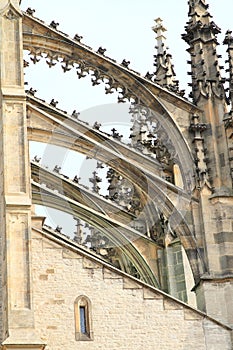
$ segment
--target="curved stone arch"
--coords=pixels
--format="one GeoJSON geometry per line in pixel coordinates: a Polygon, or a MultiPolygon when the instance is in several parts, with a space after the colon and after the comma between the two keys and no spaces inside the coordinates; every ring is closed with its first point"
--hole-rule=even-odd
{"type": "Polygon", "coordinates": [[[148,264],[143,257],[135,247],[133,243],[125,235],[120,232],[118,228],[111,225],[105,220],[103,226],[103,218],[99,218],[93,214],[91,216],[89,211],[83,206],[76,207],[75,203],[72,203],[73,201],[68,202],[62,198],[56,193],[48,189],[42,189],[45,191],[41,197],[40,187],[33,183],[33,189],[32,193],[33,203],[40,205],[45,205],[52,208],[63,211],[69,214],[74,215],[89,223],[95,227],[111,239],[112,242],[118,247],[121,252],[127,256],[130,261],[134,264],[137,270],[145,282],[159,288],[159,284],[155,275],[152,271],[148,264]]]}
{"type": "MultiPolygon", "coordinates": [[[[169,113],[148,87],[148,81],[144,78],[130,70],[115,63],[111,60],[104,56],[96,53],[84,45],[76,42],[72,39],[53,29],[39,22],[36,22],[42,32],[44,31],[45,36],[42,40],[38,30],[33,33],[33,28],[25,32],[24,37],[24,48],[28,50],[34,55],[32,60],[35,62],[39,61],[38,55],[47,54],[47,63],[52,66],[59,62],[59,57],[64,61],[61,62],[64,72],[74,68],[75,61],[79,65],[77,71],[79,78],[86,76],[89,72],[93,72],[92,84],[95,85],[107,82],[106,93],[110,93],[117,90],[120,94],[119,99],[120,102],[130,101],[132,98],[134,103],[140,103],[154,111],[159,118],[160,125],[163,125],[164,129],[169,130],[172,143],[177,149],[177,155],[179,159],[179,163],[182,167],[183,181],[185,188],[190,191],[194,184],[193,177],[195,173],[193,158],[190,150],[179,129],[169,113]]],[[[31,26],[35,19],[26,15],[26,20],[32,21],[31,26]]]]}
{"type": "MultiPolygon", "coordinates": [[[[163,193],[161,201],[162,205],[167,204],[167,209],[166,213],[168,217],[172,213],[173,213],[173,220],[176,216],[176,221],[180,223],[180,227],[178,227],[179,236],[182,237],[182,243],[186,251],[189,256],[193,256],[196,249],[196,245],[195,240],[187,224],[183,223],[181,226],[183,220],[182,216],[174,213],[173,212],[175,210],[175,206],[171,204],[169,206],[170,201],[166,194],[163,193]]],[[[56,134],[53,130],[52,135],[52,140],[50,137],[44,140],[45,142],[48,141],[59,145],[59,139],[63,146],[67,147],[71,146],[73,150],[80,151],[79,146],[77,150],[76,148],[80,144],[74,145],[73,140],[71,140],[71,144],[69,146],[69,141],[67,137],[67,133],[58,133],[56,134]],[[64,136],[66,140],[64,144],[64,136]]],[[[30,129],[34,136],[30,138],[39,141],[44,138],[43,135],[44,132],[48,132],[48,129],[45,130],[47,131],[35,129],[36,130],[30,129]]],[[[195,279],[199,278],[198,277],[198,268],[195,260],[193,258],[191,264],[195,279]]],[[[157,195],[162,193],[158,189],[162,186],[158,184],[157,187],[157,192],[155,192],[154,198],[158,201],[159,196],[157,195]]],[[[125,172],[127,166],[123,168],[123,175],[128,175],[125,172]]],[[[135,171],[131,170],[131,176],[134,176],[135,171]]],[[[98,155],[99,156],[103,155],[102,152],[99,152],[98,155]]],[[[153,217],[151,209],[149,215],[153,217]]],[[[98,158],[99,160],[104,161],[104,158],[98,158]]],[[[82,153],[85,153],[85,150],[82,150],[82,153]]],[[[110,166],[114,167],[114,163],[110,166]]],[[[137,181],[136,177],[135,179],[136,183],[137,181]]],[[[154,183],[152,180],[152,186],[154,183]]],[[[164,206],[164,211],[166,208],[164,206]]],[[[143,192],[146,190],[145,188],[143,192]]],[[[197,255],[197,251],[195,254],[197,255]]]]}
{"type": "MultiPolygon", "coordinates": [[[[193,236],[188,223],[185,220],[181,213],[177,210],[175,205],[172,202],[166,192],[161,190],[161,185],[159,184],[156,185],[154,181],[151,181],[151,185],[153,185],[153,200],[156,201],[156,205],[159,205],[161,209],[167,217],[172,217],[172,221],[170,222],[170,226],[176,228],[177,235],[178,235],[185,250],[189,258],[191,268],[193,272],[194,278],[197,282],[199,275],[199,269],[196,258],[198,257],[201,262],[203,257],[199,253],[197,247],[196,241],[193,236]]],[[[148,210],[149,215],[153,217],[153,202],[151,208],[151,205],[145,206],[145,210],[149,209],[148,210]]],[[[63,142],[63,135],[58,133],[53,140],[55,145],[59,140],[60,137],[63,142]]],[[[35,140],[40,141],[40,135],[41,130],[39,130],[39,137],[35,140]]],[[[34,138],[35,136],[38,130],[34,130],[34,138]]],[[[72,149],[75,150],[74,144],[72,149]]],[[[68,145],[66,139],[66,147],[68,145]]],[[[117,168],[118,172],[121,169],[117,168]]],[[[112,166],[114,167],[114,163],[112,166]]],[[[144,192],[144,190],[141,191],[144,192]]]]}
{"type": "MultiPolygon", "coordinates": [[[[168,112],[148,87],[145,86],[143,78],[134,74],[129,70],[117,65],[103,57],[101,59],[104,66],[99,67],[95,58],[100,59],[100,55],[81,48],[77,44],[76,49],[83,55],[87,53],[88,63],[79,59],[77,61],[79,65],[78,75],[80,78],[91,71],[94,72],[93,86],[106,80],[109,85],[106,91],[109,92],[120,89],[120,102],[124,102],[124,100],[129,100],[133,98],[134,102],[139,102],[152,110],[155,110],[160,122],[170,133],[172,143],[176,145],[179,162],[182,166],[182,171],[185,185],[185,189],[190,191],[194,183],[193,176],[195,172],[193,165],[193,159],[189,148],[175,122],[168,112]],[[111,76],[102,70],[106,64],[111,73],[111,76]],[[95,61],[94,64],[90,64],[90,60],[95,61]]],[[[63,68],[64,71],[69,70],[75,64],[74,51],[75,44],[70,38],[62,42],[66,50],[62,51],[60,47],[61,43],[58,38],[61,34],[56,32],[57,38],[53,37],[46,37],[46,48],[42,44],[41,37],[32,33],[27,33],[26,48],[30,50],[30,45],[35,46],[34,59],[36,60],[38,54],[46,53],[49,59],[48,64],[52,66],[55,64],[55,60],[62,58],[63,68]],[[72,48],[72,56],[68,51],[72,48]]],[[[188,233],[186,237],[193,237],[187,224],[183,223],[182,225],[188,233]]],[[[196,245],[193,242],[192,248],[196,245]]],[[[54,30],[50,30],[54,34],[54,30]]]]}

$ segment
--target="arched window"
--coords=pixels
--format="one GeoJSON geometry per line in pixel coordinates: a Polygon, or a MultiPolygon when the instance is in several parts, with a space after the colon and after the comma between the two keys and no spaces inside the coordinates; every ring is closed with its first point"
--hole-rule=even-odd
{"type": "Polygon", "coordinates": [[[79,341],[84,341],[93,340],[92,320],[91,313],[91,303],[88,297],[82,295],[77,298],[76,299],[74,304],[75,318],[75,339],[79,341]]]}

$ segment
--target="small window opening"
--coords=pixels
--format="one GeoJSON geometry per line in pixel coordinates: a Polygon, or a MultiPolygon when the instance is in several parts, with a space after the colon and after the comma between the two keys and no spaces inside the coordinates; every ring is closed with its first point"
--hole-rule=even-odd
{"type": "Polygon", "coordinates": [[[87,332],[86,316],[86,312],[84,311],[86,311],[84,306],[80,306],[79,310],[80,316],[80,330],[82,334],[86,334],[87,332]]]}
{"type": "Polygon", "coordinates": [[[75,320],[75,336],[76,340],[80,341],[84,341],[93,340],[92,320],[91,309],[91,303],[88,297],[82,295],[76,299],[74,304],[75,320]]]}

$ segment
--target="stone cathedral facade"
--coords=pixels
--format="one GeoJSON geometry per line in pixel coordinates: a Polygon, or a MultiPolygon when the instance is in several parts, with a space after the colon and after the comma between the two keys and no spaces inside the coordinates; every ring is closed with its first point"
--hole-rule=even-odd
{"type": "Polygon", "coordinates": [[[143,76],[131,69],[130,62],[123,60],[120,64],[108,57],[102,47],[95,51],[83,43],[80,34],[72,38],[60,31],[55,20],[48,24],[37,18],[34,10],[30,8],[25,12],[20,9],[20,0],[0,0],[0,104],[1,157],[0,162],[1,199],[0,222],[1,277],[0,282],[0,337],[1,349],[71,350],[78,349],[162,350],[175,349],[232,350],[233,303],[233,35],[227,31],[224,42],[229,58],[226,63],[227,78],[223,77],[219,60],[217,36],[220,30],[212,18],[206,0],[188,0],[188,19],[183,37],[188,46],[191,82],[191,93],[187,99],[176,78],[171,56],[167,51],[162,20],[158,18],[153,28],[157,39],[154,71],[143,76]],[[42,101],[33,88],[24,87],[24,70],[42,60],[47,61],[48,69],[60,64],[64,72],[75,70],[79,79],[89,75],[93,86],[103,84],[107,93],[115,93],[119,103],[128,103],[131,122],[129,139],[126,143],[115,127],[109,135],[97,120],[92,126],[81,119],[75,110],[71,115],[57,108],[57,101],[42,101]],[[39,158],[29,159],[29,140],[56,145],[82,154],[97,161],[97,168],[90,180],[91,188],[82,185],[78,175],[73,178],[64,175],[58,165],[53,170],[43,166],[39,158]],[[77,227],[74,237],[67,237],[65,227],[47,227],[44,218],[35,214],[34,205],[51,207],[71,215],[77,227]],[[101,194],[101,177],[99,171],[102,167],[106,169],[107,194],[101,194]]]}

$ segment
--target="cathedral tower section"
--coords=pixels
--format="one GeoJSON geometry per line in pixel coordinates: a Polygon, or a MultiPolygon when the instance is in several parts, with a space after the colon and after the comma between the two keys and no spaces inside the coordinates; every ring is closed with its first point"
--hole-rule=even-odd
{"type": "Polygon", "coordinates": [[[228,149],[224,124],[224,117],[227,110],[227,99],[223,84],[225,80],[221,78],[221,67],[219,64],[220,55],[217,54],[217,34],[220,33],[220,28],[214,23],[208,10],[208,6],[204,0],[189,1],[189,15],[190,19],[187,23],[186,27],[186,32],[182,37],[188,43],[189,47],[191,70],[189,73],[192,77],[192,95],[194,103],[203,110],[203,122],[207,124],[207,129],[204,134],[207,156],[209,178],[212,188],[212,192],[218,195],[231,195],[232,187],[232,181],[230,176],[230,169],[228,149]]]}
{"type": "MultiPolygon", "coordinates": [[[[203,111],[199,117],[199,121],[204,127],[202,134],[204,145],[203,152],[205,156],[204,160],[207,166],[207,173],[206,182],[203,182],[199,189],[200,215],[203,221],[202,232],[205,245],[205,250],[207,269],[196,289],[199,308],[203,309],[213,316],[233,325],[233,310],[229,304],[228,310],[223,310],[222,305],[227,303],[233,298],[233,273],[232,212],[233,199],[232,194],[232,182],[229,149],[229,142],[226,127],[227,106],[228,100],[223,85],[225,80],[221,78],[221,67],[219,63],[220,57],[217,53],[217,35],[221,30],[214,22],[210,14],[205,0],[189,0],[189,20],[185,28],[187,32],[182,36],[189,46],[191,71],[189,73],[192,77],[192,92],[193,102],[203,111]]],[[[202,161],[202,157],[198,157],[197,162],[202,161]]]]}
{"type": "Polygon", "coordinates": [[[186,33],[182,35],[183,39],[188,43],[189,47],[188,51],[191,56],[191,60],[188,62],[191,66],[191,70],[188,74],[192,76],[192,95],[195,105],[200,101],[201,97],[208,99],[214,96],[222,100],[225,98],[225,92],[223,86],[223,80],[220,72],[222,67],[219,64],[219,56],[216,49],[218,44],[216,35],[221,32],[220,28],[212,21],[212,17],[208,10],[208,5],[205,4],[205,1],[189,1],[189,15],[190,19],[185,27],[186,33]]]}

